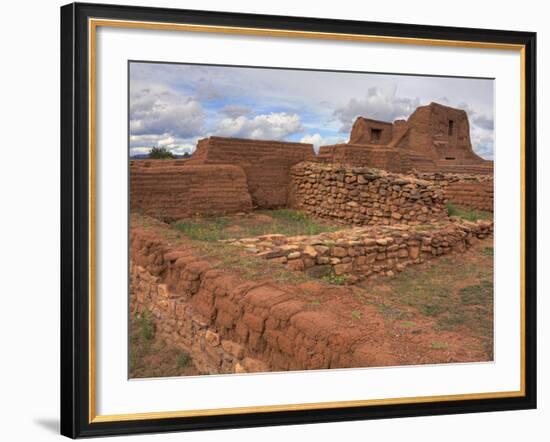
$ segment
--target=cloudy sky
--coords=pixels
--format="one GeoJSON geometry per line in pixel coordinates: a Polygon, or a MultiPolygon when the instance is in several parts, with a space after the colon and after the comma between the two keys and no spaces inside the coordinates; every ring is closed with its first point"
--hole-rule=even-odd
{"type": "Polygon", "coordinates": [[[417,107],[433,101],[465,109],[469,116],[474,150],[486,159],[493,159],[493,80],[471,79],[294,70],[132,62],[130,66],[130,155],[145,153],[153,146],[161,146],[179,154],[194,151],[197,140],[211,135],[307,142],[316,146],[348,141],[351,126],[357,115],[388,121],[408,117],[417,107]]]}

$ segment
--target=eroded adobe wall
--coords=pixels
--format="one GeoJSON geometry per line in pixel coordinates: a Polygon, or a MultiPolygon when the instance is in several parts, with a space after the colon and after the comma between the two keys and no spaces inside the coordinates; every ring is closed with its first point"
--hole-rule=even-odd
{"type": "Polygon", "coordinates": [[[257,257],[283,264],[290,270],[305,271],[308,275],[318,278],[333,275],[345,275],[348,282],[355,282],[377,274],[392,276],[410,266],[453,252],[462,252],[478,239],[482,239],[493,234],[493,221],[477,221],[479,222],[444,223],[426,226],[409,226],[403,225],[371,227],[359,227],[311,236],[285,237],[281,235],[266,235],[256,238],[248,238],[244,241],[236,240],[227,242],[241,247],[257,257]]]}
{"type": "Polygon", "coordinates": [[[130,169],[130,211],[136,211],[168,221],[175,220],[196,215],[217,215],[251,210],[252,204],[244,171],[239,166],[225,165],[208,165],[194,166],[169,160],[147,160],[146,162],[138,161],[131,162],[130,169]]]}
{"type": "Polygon", "coordinates": [[[492,212],[494,211],[494,182],[492,174],[474,174],[476,175],[466,174],[418,173],[415,175],[421,179],[433,181],[443,188],[449,201],[455,205],[461,207],[492,212]]]}
{"type": "MultiPolygon", "coordinates": [[[[163,238],[151,230],[135,227],[131,231],[130,243],[131,277],[130,309],[132,314],[145,310],[152,311],[159,335],[168,345],[191,353],[194,363],[201,372],[210,373],[250,372],[372,366],[390,364],[392,360],[381,362],[376,359],[377,347],[370,344],[368,332],[357,327],[350,329],[348,322],[330,310],[312,310],[304,296],[304,289],[282,287],[268,280],[258,281],[246,280],[234,273],[217,268],[215,263],[207,261],[185,244],[173,247],[163,238]]],[[[329,289],[331,297],[353,299],[351,288],[334,287],[329,289]]]]}
{"type": "Polygon", "coordinates": [[[393,137],[393,124],[386,122],[374,120],[362,117],[358,117],[353,124],[349,141],[350,144],[389,144],[393,137]],[[372,129],[380,131],[378,138],[373,137],[372,129]]]}
{"type": "Polygon", "coordinates": [[[326,163],[341,164],[382,169],[394,172],[402,172],[402,164],[400,152],[392,148],[368,145],[356,144],[336,144],[338,145],[321,146],[317,160],[326,163]]]}
{"type": "Polygon", "coordinates": [[[332,219],[345,224],[366,225],[415,224],[432,223],[447,219],[445,192],[436,182],[417,179],[410,176],[389,173],[375,169],[346,166],[345,165],[305,162],[292,167],[291,206],[318,217],[332,219]]]}
{"type": "Polygon", "coordinates": [[[211,137],[198,141],[197,148],[187,164],[229,164],[241,166],[246,174],[248,186],[254,206],[261,208],[270,208],[283,207],[287,205],[288,187],[290,180],[290,169],[293,165],[305,160],[313,160],[315,156],[312,144],[216,137],[211,137]]]}
{"type": "Polygon", "coordinates": [[[463,110],[441,105],[435,102],[431,104],[417,108],[407,121],[408,131],[396,147],[403,149],[409,149],[424,154],[437,161],[447,159],[456,163],[474,163],[485,161],[473,151],[470,139],[470,128],[467,113],[463,110]]]}
{"type": "MultiPolygon", "coordinates": [[[[493,161],[485,160],[478,161],[459,164],[449,161],[438,161],[435,172],[450,174],[479,175],[493,175],[494,169],[494,165],[493,161]]],[[[430,170],[417,169],[420,171],[430,172],[430,170]]]]}

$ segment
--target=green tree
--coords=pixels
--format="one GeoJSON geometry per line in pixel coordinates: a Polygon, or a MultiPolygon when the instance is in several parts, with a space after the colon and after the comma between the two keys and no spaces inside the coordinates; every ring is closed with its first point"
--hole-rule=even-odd
{"type": "Polygon", "coordinates": [[[163,147],[154,147],[150,150],[149,155],[149,159],[173,159],[175,158],[172,152],[163,147]]]}

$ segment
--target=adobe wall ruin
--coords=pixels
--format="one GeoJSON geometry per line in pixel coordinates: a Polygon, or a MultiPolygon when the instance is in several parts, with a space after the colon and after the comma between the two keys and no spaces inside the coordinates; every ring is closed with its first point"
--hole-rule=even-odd
{"type": "Polygon", "coordinates": [[[266,235],[255,238],[247,238],[243,241],[239,240],[227,240],[226,242],[239,246],[257,257],[283,264],[291,271],[304,271],[312,277],[345,276],[347,282],[356,282],[377,274],[391,276],[411,265],[419,264],[427,260],[454,252],[464,252],[476,239],[483,239],[493,233],[493,221],[477,221],[479,222],[443,223],[428,226],[408,226],[403,224],[390,226],[362,227],[310,236],[288,237],[280,235],[266,235]]]}
{"type": "Polygon", "coordinates": [[[477,174],[473,175],[446,173],[418,173],[414,175],[421,179],[429,180],[438,184],[444,189],[447,199],[455,205],[461,207],[491,212],[494,212],[494,183],[493,176],[488,174],[477,174]]]}
{"type": "Polygon", "coordinates": [[[189,165],[218,164],[232,164],[242,167],[246,175],[248,188],[252,198],[253,205],[258,208],[272,208],[283,207],[287,205],[287,196],[290,179],[290,167],[302,161],[315,159],[313,144],[217,137],[210,137],[198,141],[196,150],[188,162],[189,165]]]}
{"type": "Polygon", "coordinates": [[[344,224],[368,225],[411,224],[433,223],[447,219],[446,198],[442,187],[431,181],[422,180],[409,176],[389,173],[376,169],[365,168],[309,162],[304,162],[293,167],[291,172],[292,178],[289,201],[291,206],[317,217],[331,219],[344,224]]]}
{"type": "Polygon", "coordinates": [[[363,117],[358,117],[354,123],[350,135],[349,144],[353,144],[372,145],[377,144],[388,145],[394,137],[393,123],[376,120],[363,117]]]}
{"type": "MultiPolygon", "coordinates": [[[[329,309],[313,310],[303,295],[312,287],[281,287],[270,280],[256,281],[246,280],[236,274],[216,268],[216,264],[198,256],[196,251],[184,244],[172,248],[164,238],[150,230],[132,228],[130,237],[131,279],[130,314],[148,310],[153,314],[158,334],[168,345],[190,353],[197,368],[204,373],[240,373],[247,372],[362,367],[391,364],[392,360],[378,361],[376,348],[369,343],[369,334],[358,324],[350,329],[348,322],[329,309]]],[[[351,289],[343,287],[325,287],[322,294],[336,300],[339,296],[353,300],[351,289]]]]}
{"type": "Polygon", "coordinates": [[[403,172],[401,153],[396,150],[387,147],[375,146],[368,146],[357,144],[351,144],[341,144],[325,146],[320,146],[319,154],[316,159],[320,162],[331,164],[344,164],[374,168],[395,172],[403,172]]]}
{"type": "Polygon", "coordinates": [[[252,201],[249,193],[245,174],[241,167],[230,165],[220,165],[192,166],[178,160],[140,160],[130,162],[130,211],[137,211],[160,219],[171,221],[197,215],[219,215],[238,212],[248,211],[252,209],[252,201]]]}

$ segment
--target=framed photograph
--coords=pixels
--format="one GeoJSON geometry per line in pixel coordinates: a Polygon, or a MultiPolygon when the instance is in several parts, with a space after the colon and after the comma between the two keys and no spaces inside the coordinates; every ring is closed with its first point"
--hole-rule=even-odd
{"type": "Polygon", "coordinates": [[[61,7],[61,433],[69,437],[228,428],[536,408],[536,173],[535,33],[91,4],[72,4],[61,7]]]}

